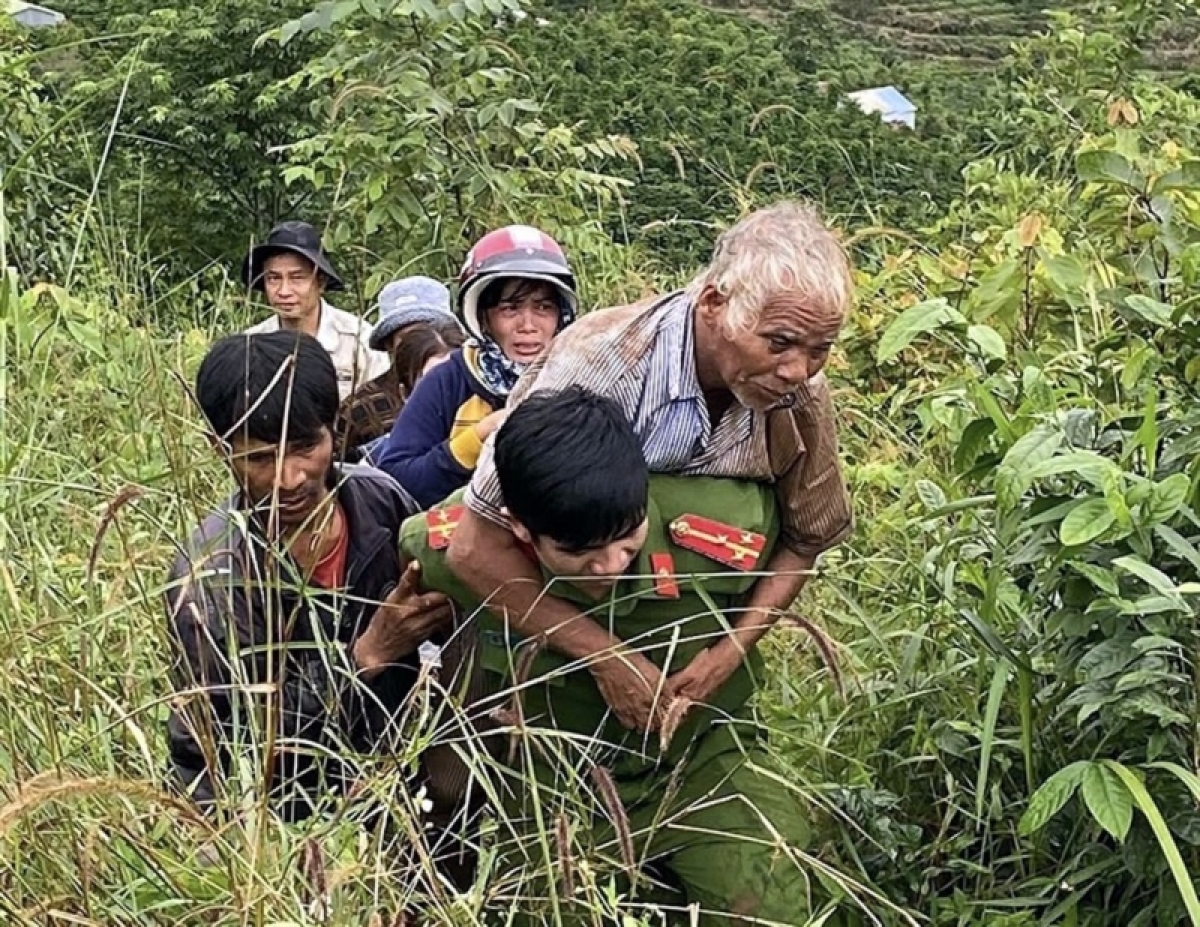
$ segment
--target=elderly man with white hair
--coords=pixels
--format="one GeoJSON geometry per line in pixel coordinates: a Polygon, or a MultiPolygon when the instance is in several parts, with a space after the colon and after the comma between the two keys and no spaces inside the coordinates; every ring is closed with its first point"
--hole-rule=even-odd
{"type": "MultiPolygon", "coordinates": [[[[615,716],[630,729],[657,730],[676,696],[705,705],[797,597],[818,556],[850,535],[853,515],[838,456],[834,413],[823,369],[852,300],[851,270],[845,251],[817,214],[808,206],[786,201],[747,216],[720,236],[711,262],[685,290],[637,304],[587,314],[559,336],[522,379],[508,402],[512,408],[536,391],[577,384],[616,400],[632,423],[651,471],[766,481],[775,485],[781,525],[780,541],[739,620],[682,670],[666,680],[654,664],[575,606],[544,591],[544,580],[509,529],[488,442],[464,501],[466,506],[447,552],[450,569],[522,637],[539,637],[546,645],[587,665],[615,716]]],[[[719,569],[721,533],[714,534],[714,569],[719,569]]]]}

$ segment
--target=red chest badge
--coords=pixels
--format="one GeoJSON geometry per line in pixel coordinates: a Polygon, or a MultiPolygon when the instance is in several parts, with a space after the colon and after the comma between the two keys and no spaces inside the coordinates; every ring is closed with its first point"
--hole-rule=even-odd
{"type": "Polygon", "coordinates": [[[702,555],[726,566],[742,571],[751,571],[756,568],[766,544],[765,536],[693,514],[683,514],[670,523],[669,530],[672,540],[681,547],[702,555]]]}
{"type": "Polygon", "coordinates": [[[673,559],[670,553],[663,552],[650,554],[650,564],[654,575],[655,591],[662,598],[678,599],[680,595],[673,559]]]}
{"type": "Polygon", "coordinates": [[[427,543],[431,550],[443,550],[448,547],[464,511],[464,505],[454,505],[447,508],[430,510],[426,513],[427,533],[427,543]]]}

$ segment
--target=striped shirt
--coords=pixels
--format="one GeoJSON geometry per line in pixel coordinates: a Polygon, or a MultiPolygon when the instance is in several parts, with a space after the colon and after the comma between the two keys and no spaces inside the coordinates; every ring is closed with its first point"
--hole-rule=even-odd
{"type": "MultiPolygon", "coordinates": [[[[557,336],[546,353],[528,369],[507,401],[511,409],[534,391],[579,385],[613,399],[623,408],[640,440],[651,471],[774,482],[781,513],[783,544],[804,556],[814,556],[842,542],[852,531],[852,510],[838,455],[835,417],[827,383],[823,374],[808,380],[791,408],[759,414],[735,402],[713,429],[697,375],[693,325],[693,307],[682,292],[664,298],[588,314],[557,336]]],[[[503,500],[492,459],[492,439],[488,439],[464,501],[476,514],[503,525],[503,500]]]]}

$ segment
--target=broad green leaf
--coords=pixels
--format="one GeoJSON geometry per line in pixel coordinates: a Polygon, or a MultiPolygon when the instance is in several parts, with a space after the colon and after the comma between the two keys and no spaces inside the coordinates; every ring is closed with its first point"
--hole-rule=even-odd
{"type": "Polygon", "coordinates": [[[1152,184],[1151,194],[1155,196],[1169,190],[1200,190],[1200,161],[1190,161],[1182,164],[1179,168],[1161,176],[1152,184]]]}
{"type": "Polygon", "coordinates": [[[1022,295],[1024,262],[1016,259],[1008,259],[995,266],[982,275],[977,286],[970,296],[970,303],[975,307],[971,313],[972,319],[982,322],[995,315],[1001,315],[1008,309],[1018,304],[1022,295]]]}
{"type": "Polygon", "coordinates": [[[1000,359],[1004,359],[1007,354],[1007,348],[1003,338],[996,330],[989,326],[980,324],[970,325],[967,332],[968,339],[974,343],[984,357],[1000,359]]]}
{"type": "Polygon", "coordinates": [[[1133,528],[1132,516],[1125,495],[1124,479],[1121,471],[1114,469],[1102,473],[1100,487],[1120,529],[1127,532],[1133,528]]]}
{"type": "Polygon", "coordinates": [[[1126,615],[1143,617],[1168,613],[1191,613],[1191,607],[1180,597],[1187,593],[1177,588],[1173,594],[1155,594],[1144,596],[1132,602],[1123,602],[1120,607],[1121,614],[1126,615]]]}
{"type": "Polygon", "coordinates": [[[279,29],[278,40],[281,47],[287,45],[295,36],[301,32],[303,24],[299,18],[285,23],[279,29]]]}
{"type": "Polygon", "coordinates": [[[1124,842],[1132,821],[1133,807],[1131,795],[1121,779],[1107,766],[1097,763],[1088,766],[1082,779],[1081,792],[1086,807],[1100,826],[1119,842],[1124,842]]]}
{"type": "Polygon", "coordinates": [[[1147,514],[1150,521],[1155,524],[1167,521],[1173,517],[1183,505],[1190,493],[1191,485],[1189,477],[1183,473],[1178,473],[1152,485],[1150,500],[1147,506],[1147,514]]]}
{"type": "Polygon", "coordinates": [[[1154,533],[1166,543],[1173,553],[1189,562],[1196,570],[1200,572],[1200,553],[1190,541],[1173,528],[1164,524],[1154,526],[1154,533]]]}
{"type": "Polygon", "coordinates": [[[1087,182],[1114,183],[1133,188],[1139,192],[1146,188],[1146,179],[1124,156],[1112,151],[1090,151],[1080,154],[1076,159],[1076,170],[1079,178],[1087,182]]]}
{"type": "Polygon", "coordinates": [[[1060,541],[1066,546],[1076,546],[1088,543],[1103,535],[1116,521],[1105,499],[1099,498],[1092,498],[1084,501],[1071,510],[1060,526],[1060,541]]]}
{"type": "Polygon", "coordinates": [[[1109,570],[1092,564],[1080,562],[1071,562],[1068,566],[1086,578],[1095,586],[1102,591],[1114,597],[1119,596],[1120,592],[1119,585],[1114,575],[1109,570]]]}
{"type": "Polygon", "coordinates": [[[1167,327],[1172,325],[1173,308],[1169,305],[1140,294],[1133,294],[1125,298],[1125,305],[1146,321],[1156,325],[1167,327]]]}
{"type": "Polygon", "coordinates": [[[1160,811],[1138,776],[1133,771],[1118,763],[1106,759],[1105,764],[1122,780],[1133,800],[1146,818],[1153,831],[1170,869],[1194,927],[1200,926],[1200,904],[1191,875],[1160,811]]]}
{"type": "Polygon", "coordinates": [[[1037,466],[1052,457],[1062,444],[1063,436],[1059,430],[1049,425],[1040,425],[1019,439],[1008,451],[997,469],[995,480],[998,505],[1003,509],[1013,509],[1033,481],[1030,474],[1037,466]]]}
{"type": "Polygon", "coordinates": [[[1076,672],[1079,678],[1092,682],[1105,679],[1120,674],[1141,655],[1128,641],[1108,638],[1090,649],[1081,657],[1076,666],[1076,672]]]}
{"type": "Polygon", "coordinates": [[[1117,558],[1112,562],[1116,566],[1135,575],[1157,591],[1165,595],[1171,595],[1177,591],[1174,582],[1164,573],[1135,556],[1130,555],[1117,558]]]}
{"type": "Polygon", "coordinates": [[[1151,345],[1144,345],[1132,353],[1122,368],[1121,377],[1121,387],[1127,391],[1132,390],[1141,378],[1144,370],[1149,362],[1158,357],[1158,351],[1151,345]]]}
{"type": "Polygon", "coordinates": [[[943,297],[922,302],[908,308],[892,321],[881,337],[877,349],[877,361],[881,363],[895,357],[918,336],[944,327],[951,324],[962,324],[965,320],[943,297]]]}
{"type": "Polygon", "coordinates": [[[1042,265],[1053,289],[1062,297],[1069,297],[1073,295],[1081,295],[1087,281],[1087,265],[1079,258],[1073,255],[1060,255],[1052,257],[1047,257],[1042,260],[1042,265]]]}
{"type": "Polygon", "coordinates": [[[1091,764],[1087,761],[1077,761],[1060,770],[1044,782],[1031,797],[1027,808],[1019,822],[1018,828],[1020,834],[1027,836],[1036,832],[1058,813],[1079,787],[1086,771],[1091,764]]]}
{"type": "Polygon", "coordinates": [[[1119,473],[1120,469],[1114,462],[1093,451],[1074,451],[1053,457],[1032,468],[1029,475],[1034,480],[1065,474],[1072,474],[1098,488],[1102,487],[1106,474],[1119,473]]]}
{"type": "Polygon", "coordinates": [[[961,472],[973,466],[989,439],[996,431],[995,422],[990,419],[977,419],[965,427],[954,455],[954,463],[955,469],[961,472]]]}
{"type": "Polygon", "coordinates": [[[994,424],[997,432],[1003,442],[1007,443],[1015,441],[1016,436],[1010,420],[992,393],[984,383],[974,383],[971,387],[971,394],[978,407],[987,414],[994,424]]]}

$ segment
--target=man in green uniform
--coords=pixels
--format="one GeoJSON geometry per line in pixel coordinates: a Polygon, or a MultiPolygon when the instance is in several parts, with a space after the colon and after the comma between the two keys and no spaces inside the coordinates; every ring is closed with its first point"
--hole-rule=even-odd
{"type": "MultiPolygon", "coordinates": [[[[585,665],[555,651],[554,630],[542,640],[522,640],[501,618],[479,608],[479,660],[491,685],[491,716],[503,722],[501,755],[515,772],[517,806],[543,831],[558,829],[560,857],[564,830],[590,853],[607,854],[644,886],[650,873],[661,873],[676,890],[675,904],[698,906],[702,923],[826,923],[835,875],[808,854],[810,813],[766,753],[765,733],[749,704],[765,667],[755,648],[705,705],[672,694],[673,679],[736,619],[780,532],[771,485],[703,477],[649,476],[637,438],[617,404],[578,387],[536,394],[515,409],[496,437],[495,460],[513,532],[532,561],[539,565],[552,594],[572,600],[612,638],[611,660],[636,651],[662,670],[663,725],[655,736],[621,726],[585,665]],[[582,784],[590,785],[600,805],[581,811],[582,784]]],[[[425,585],[477,610],[480,604],[447,568],[444,555],[463,507],[452,497],[443,506],[409,520],[402,530],[402,552],[420,563],[425,585]]],[[[547,842],[530,840],[524,850],[535,866],[569,869],[569,861],[548,855],[547,842]]]]}

